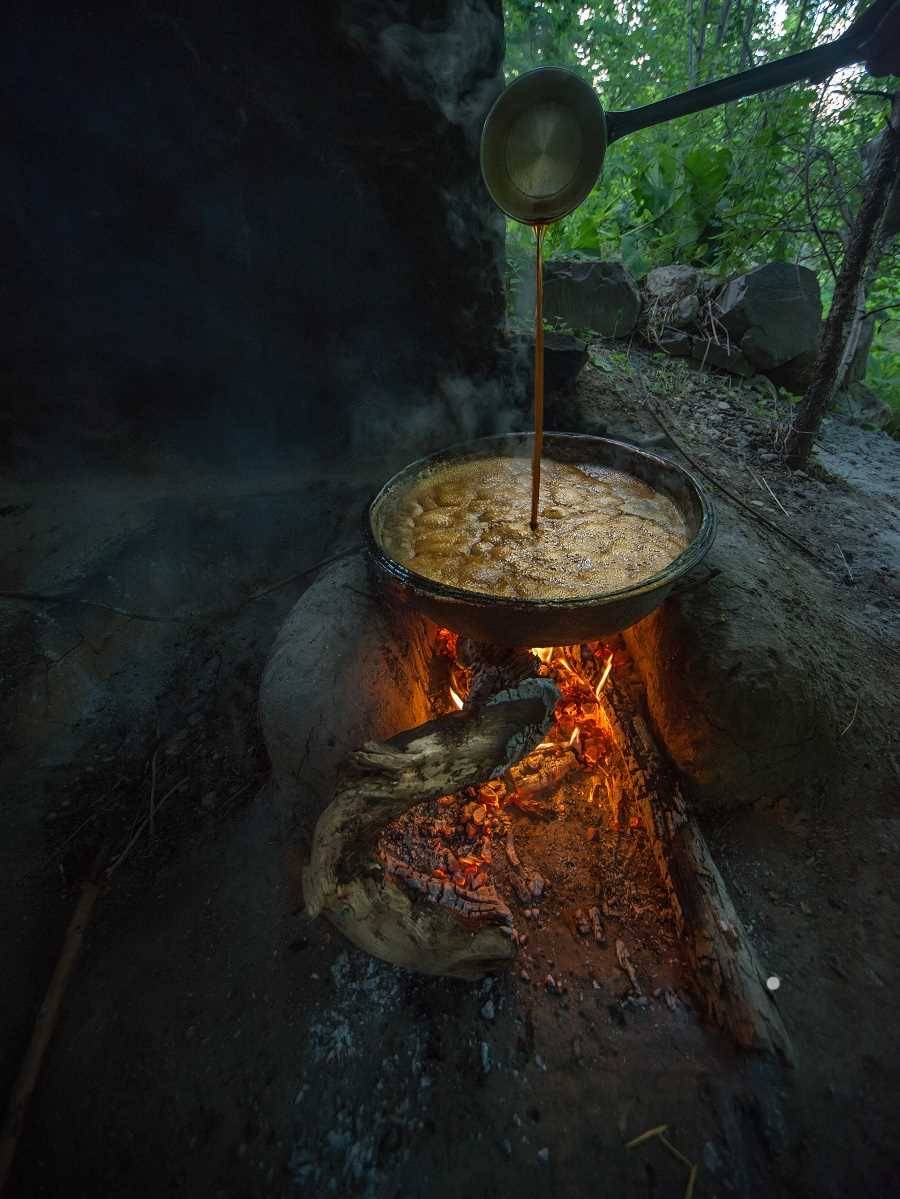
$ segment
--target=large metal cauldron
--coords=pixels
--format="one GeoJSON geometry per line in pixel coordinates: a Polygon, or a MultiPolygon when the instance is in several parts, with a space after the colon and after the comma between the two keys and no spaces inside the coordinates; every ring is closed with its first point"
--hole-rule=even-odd
{"type": "Polygon", "coordinates": [[[544,440],[543,456],[563,462],[587,462],[629,472],[669,497],[683,514],[691,540],[683,553],[661,571],[628,588],[602,594],[567,599],[533,600],[494,596],[456,588],[431,580],[396,562],[383,549],[380,533],[384,500],[442,464],[492,456],[531,457],[533,434],[517,434],[479,439],[450,448],[413,463],[391,478],[370,502],[364,520],[366,544],[376,583],[391,601],[416,608],[434,622],[481,641],[502,645],[541,646],[573,644],[621,631],[643,618],[667,597],[678,580],[701,561],[714,541],[716,515],[699,482],[687,471],[669,459],[618,440],[566,433],[547,433],[544,440]]]}

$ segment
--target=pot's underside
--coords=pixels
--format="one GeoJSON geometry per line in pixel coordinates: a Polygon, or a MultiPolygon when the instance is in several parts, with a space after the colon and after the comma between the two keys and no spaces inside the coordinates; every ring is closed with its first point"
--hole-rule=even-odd
{"type": "Polygon", "coordinates": [[[424,577],[395,561],[382,547],[381,526],[384,501],[398,490],[406,490],[423,475],[444,464],[496,456],[531,458],[532,434],[514,434],[479,439],[450,448],[409,465],[387,482],[369,505],[364,523],[367,547],[375,580],[390,600],[413,607],[437,623],[475,639],[501,645],[564,645],[601,638],[635,624],[662,602],[678,580],[702,560],[714,540],[716,520],[709,500],[697,479],[673,461],[624,442],[601,437],[564,433],[547,433],[544,439],[543,457],[563,462],[586,462],[628,472],[671,499],[682,514],[690,540],[685,550],[661,571],[623,590],[568,599],[532,600],[493,596],[452,587],[424,577]]]}

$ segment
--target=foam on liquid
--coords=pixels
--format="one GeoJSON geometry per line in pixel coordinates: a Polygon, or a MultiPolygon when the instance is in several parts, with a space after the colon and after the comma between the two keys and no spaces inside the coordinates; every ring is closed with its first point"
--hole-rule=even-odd
{"type": "Polygon", "coordinates": [[[382,545],[392,558],[423,576],[465,590],[534,600],[595,595],[631,586],[661,570],[684,550],[689,540],[683,517],[673,502],[634,476],[611,468],[541,459],[540,521],[536,530],[531,528],[528,500],[531,463],[524,459],[495,457],[443,465],[382,502],[378,520],[382,545]]]}

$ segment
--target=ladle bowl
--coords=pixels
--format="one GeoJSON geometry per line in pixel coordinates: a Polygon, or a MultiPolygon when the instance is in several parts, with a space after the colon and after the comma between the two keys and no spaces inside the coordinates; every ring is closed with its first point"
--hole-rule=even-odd
{"type": "MultiPolygon", "coordinates": [[[[623,441],[569,433],[545,433],[542,457],[569,463],[588,463],[629,472],[672,500],[684,518],[689,539],[686,549],[662,570],[626,588],[589,596],[533,600],[498,596],[452,587],[417,573],[393,559],[384,548],[382,534],[386,500],[444,465],[488,457],[531,457],[533,434],[515,434],[483,438],[454,446],[410,464],[385,483],[368,506],[364,520],[364,534],[374,583],[389,602],[414,608],[434,622],[475,639],[499,645],[522,646],[565,645],[602,638],[635,624],[665,600],[677,582],[703,559],[714,539],[717,517],[699,480],[672,460],[623,441]]],[[[522,504],[527,508],[529,497],[523,494],[522,504]]]]}

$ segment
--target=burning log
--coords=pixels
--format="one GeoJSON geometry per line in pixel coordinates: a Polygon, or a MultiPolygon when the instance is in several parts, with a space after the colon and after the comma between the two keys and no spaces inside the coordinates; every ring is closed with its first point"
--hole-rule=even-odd
{"type": "Polygon", "coordinates": [[[705,1015],[711,1022],[730,1033],[740,1047],[779,1056],[785,1063],[794,1060],[791,1043],[750,942],[700,830],[689,813],[677,782],[665,765],[646,722],[619,682],[610,678],[602,696],[611,728],[628,777],[632,798],[641,813],[662,879],[668,891],[678,931],[693,967],[696,984],[705,1015]]]}
{"type": "Polygon", "coordinates": [[[498,691],[514,688],[518,683],[537,674],[535,659],[529,649],[500,647],[461,637],[458,641],[456,651],[457,663],[468,670],[469,682],[468,694],[464,705],[466,710],[473,710],[498,691]]]}
{"type": "MultiPolygon", "coordinates": [[[[309,915],[325,914],[358,946],[389,961],[429,973],[476,977],[515,954],[515,938],[508,909],[490,887],[471,890],[442,879],[431,879],[403,863],[375,856],[375,846],[383,829],[415,805],[485,783],[504,774],[539,743],[551,723],[558,692],[550,679],[530,677],[486,697],[487,683],[482,684],[480,703],[428,722],[381,743],[368,743],[347,758],[340,771],[334,796],[316,824],[310,860],[302,878],[309,915]]],[[[531,658],[531,671],[534,676],[538,664],[531,658]]],[[[487,679],[490,664],[479,672],[487,679]]]]}
{"type": "MultiPolygon", "coordinates": [[[[509,772],[507,777],[514,790],[513,803],[517,800],[533,800],[551,793],[571,774],[579,768],[579,764],[573,753],[567,750],[557,756],[543,755],[537,760],[530,759],[513,767],[509,772]]],[[[520,802],[525,811],[533,810],[531,806],[520,802]]],[[[539,805],[534,805],[538,813],[542,810],[539,805]]]]}
{"type": "Polygon", "coordinates": [[[455,884],[448,880],[430,876],[389,855],[383,855],[388,877],[402,883],[410,889],[472,920],[488,920],[499,925],[512,926],[512,912],[493,887],[488,885],[476,886],[470,889],[455,884]]]}

